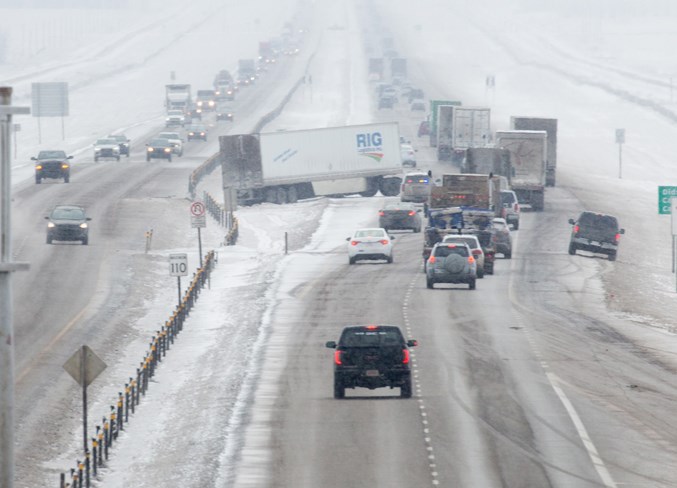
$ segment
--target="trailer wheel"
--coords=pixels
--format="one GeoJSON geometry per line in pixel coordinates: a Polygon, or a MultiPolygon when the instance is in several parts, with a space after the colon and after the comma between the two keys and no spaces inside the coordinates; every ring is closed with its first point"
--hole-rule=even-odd
{"type": "Polygon", "coordinates": [[[278,187],[277,190],[276,199],[276,203],[280,204],[284,204],[288,202],[287,196],[287,192],[284,187],[278,187]]]}
{"type": "Polygon", "coordinates": [[[277,203],[277,193],[276,188],[272,187],[270,187],[265,189],[265,202],[270,203],[277,203]]]}
{"type": "Polygon", "coordinates": [[[295,186],[290,186],[288,189],[287,194],[289,204],[290,203],[296,203],[298,200],[298,194],[297,190],[295,186]]]}
{"type": "Polygon", "coordinates": [[[381,193],[385,196],[397,196],[400,192],[401,179],[397,177],[391,178],[385,178],[381,179],[380,184],[380,189],[381,193]]]}
{"type": "Polygon", "coordinates": [[[376,194],[379,189],[379,180],[376,178],[367,178],[367,181],[368,189],[360,193],[361,196],[366,197],[372,197],[376,194]]]}

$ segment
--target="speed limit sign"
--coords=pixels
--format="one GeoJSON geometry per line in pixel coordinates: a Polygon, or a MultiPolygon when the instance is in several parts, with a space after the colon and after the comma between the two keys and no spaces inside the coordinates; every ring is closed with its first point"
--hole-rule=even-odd
{"type": "Polygon", "coordinates": [[[192,215],[197,217],[202,216],[205,214],[205,210],[206,210],[204,203],[200,201],[196,201],[191,204],[190,210],[192,215]]]}
{"type": "Polygon", "coordinates": [[[169,266],[170,276],[175,276],[179,277],[188,275],[188,265],[187,254],[183,253],[179,254],[169,254],[169,266]]]}

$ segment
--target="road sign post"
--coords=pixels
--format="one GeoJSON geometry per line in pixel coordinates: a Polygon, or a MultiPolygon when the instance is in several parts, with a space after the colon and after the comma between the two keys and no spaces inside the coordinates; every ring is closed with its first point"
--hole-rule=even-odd
{"type": "Polygon", "coordinates": [[[188,269],[187,254],[182,253],[169,254],[169,266],[170,276],[177,276],[178,292],[178,302],[179,308],[181,305],[181,276],[188,276],[188,269]]]}
{"type": "Polygon", "coordinates": [[[619,146],[619,179],[622,179],[622,146],[625,142],[625,129],[621,128],[616,130],[615,134],[616,142],[619,146]]]}
{"type": "Polygon", "coordinates": [[[202,256],[201,231],[201,228],[206,227],[206,208],[203,202],[199,201],[196,201],[191,204],[190,210],[191,214],[191,226],[198,229],[198,237],[199,257],[200,269],[203,265],[202,256]]]}
{"type": "Polygon", "coordinates": [[[83,403],[83,429],[84,453],[86,456],[88,452],[87,419],[87,387],[105,370],[107,366],[104,361],[99,358],[92,349],[85,345],[83,345],[64,363],[63,367],[78,384],[82,387],[83,403]]]}

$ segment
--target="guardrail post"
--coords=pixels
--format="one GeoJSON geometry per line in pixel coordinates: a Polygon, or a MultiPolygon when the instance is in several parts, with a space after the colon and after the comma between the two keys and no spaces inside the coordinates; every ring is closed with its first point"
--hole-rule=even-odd
{"type": "Polygon", "coordinates": [[[124,430],[123,421],[124,421],[123,412],[123,396],[122,392],[118,392],[117,408],[117,412],[118,430],[120,431],[124,430]]]}
{"type": "Polygon", "coordinates": [[[98,461],[98,442],[96,437],[92,437],[91,442],[92,442],[93,464],[92,462],[93,475],[97,477],[98,461]]]}

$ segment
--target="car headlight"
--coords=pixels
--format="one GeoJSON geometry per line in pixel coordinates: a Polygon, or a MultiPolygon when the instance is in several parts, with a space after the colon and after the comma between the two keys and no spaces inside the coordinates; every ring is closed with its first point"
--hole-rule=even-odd
{"type": "Polygon", "coordinates": [[[66,163],[63,163],[61,166],[62,169],[68,169],[69,167],[70,166],[66,163]]]}
{"type": "Polygon", "coordinates": [[[164,151],[168,153],[169,152],[171,152],[171,148],[165,148],[164,151]]]}
{"type": "Polygon", "coordinates": [[[86,223],[82,223],[78,226],[83,229],[84,229],[88,228],[88,224],[86,223]]]}
{"type": "Polygon", "coordinates": [[[150,147],[146,150],[149,152],[153,152],[154,149],[151,147],[150,147]]]}
{"type": "Polygon", "coordinates": [[[44,168],[43,167],[42,165],[36,165],[36,170],[40,170],[44,168]]]}
{"type": "Polygon", "coordinates": [[[189,132],[189,136],[194,136],[194,132],[189,132]]]}
{"type": "Polygon", "coordinates": [[[214,106],[214,101],[209,101],[209,106],[214,106]]]}
{"type": "Polygon", "coordinates": [[[201,132],[200,135],[203,136],[206,134],[203,132],[201,132]]]}
{"type": "Polygon", "coordinates": [[[55,226],[56,225],[52,222],[48,222],[47,227],[50,228],[54,228],[55,226]]]}

